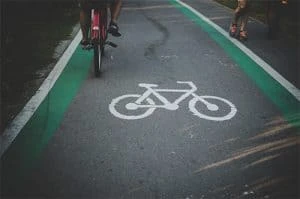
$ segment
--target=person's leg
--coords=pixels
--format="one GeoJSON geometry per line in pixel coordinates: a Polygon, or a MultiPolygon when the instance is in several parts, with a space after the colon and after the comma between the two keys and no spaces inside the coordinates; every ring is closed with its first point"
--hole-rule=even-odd
{"type": "Polygon", "coordinates": [[[80,25],[82,33],[82,39],[81,44],[86,45],[88,44],[88,33],[90,25],[90,12],[91,12],[87,5],[85,0],[79,0],[80,8],[80,25]]]}
{"type": "Polygon", "coordinates": [[[248,35],[247,37],[247,32],[246,27],[248,22],[250,11],[250,7],[249,2],[245,1],[245,4],[243,9],[242,7],[241,15],[241,19],[240,34],[240,38],[243,39],[247,39],[248,35]]]}
{"type": "Polygon", "coordinates": [[[122,0],[114,0],[116,1],[112,4],[111,9],[112,16],[111,17],[111,21],[115,23],[117,23],[118,18],[120,14],[122,4],[122,0]]]}
{"type": "Polygon", "coordinates": [[[110,33],[114,36],[118,37],[122,35],[119,32],[119,28],[117,24],[117,22],[121,9],[122,4],[122,0],[114,0],[114,2],[112,3],[110,7],[111,13],[111,20],[110,25],[108,31],[110,33]]]}
{"type": "Polygon", "coordinates": [[[248,38],[248,34],[246,28],[248,22],[249,16],[249,15],[250,14],[246,13],[241,16],[241,21],[240,34],[239,32],[240,39],[246,39],[248,38]]]}
{"type": "Polygon", "coordinates": [[[239,1],[241,0],[238,0],[237,4],[238,3],[237,7],[234,11],[234,13],[230,27],[230,34],[231,36],[235,36],[237,31],[237,24],[240,17],[240,5],[239,1]]]}
{"type": "Polygon", "coordinates": [[[81,10],[80,13],[80,23],[82,34],[83,41],[87,41],[88,39],[88,33],[90,25],[90,15],[88,10],[81,10]]]}
{"type": "Polygon", "coordinates": [[[241,18],[241,23],[240,30],[242,31],[246,31],[246,27],[248,22],[249,17],[249,13],[246,13],[242,15],[241,18]]]}
{"type": "Polygon", "coordinates": [[[241,8],[237,7],[234,12],[233,21],[232,19],[232,24],[237,24],[240,16],[240,9],[241,8]]]}

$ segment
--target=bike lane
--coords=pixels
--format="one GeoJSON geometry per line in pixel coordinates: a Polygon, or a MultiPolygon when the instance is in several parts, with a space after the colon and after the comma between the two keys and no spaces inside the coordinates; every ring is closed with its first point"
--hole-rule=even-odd
{"type": "MultiPolygon", "coordinates": [[[[288,121],[291,111],[295,113],[299,104],[283,90],[282,98],[287,101],[288,108],[277,107],[276,101],[272,104],[267,93],[260,90],[257,86],[239,67],[256,70],[242,53],[233,48],[228,49],[233,53],[224,52],[222,45],[231,45],[211,29],[206,29],[190,13],[174,4],[145,2],[128,4],[124,9],[121,19],[123,38],[116,41],[120,46],[116,49],[107,49],[103,75],[97,80],[90,69],[86,79],[86,71],[90,68],[91,58],[90,54],[77,49],[69,64],[56,85],[61,81],[65,88],[53,90],[30,121],[3,158],[5,176],[2,180],[2,186],[9,185],[8,195],[57,198],[188,198],[223,198],[265,196],[290,193],[291,199],[295,193],[297,156],[295,130],[288,121]],[[146,89],[138,87],[139,83],[158,84],[158,88],[169,89],[191,89],[187,86],[178,84],[177,81],[192,81],[198,89],[195,93],[200,96],[207,95],[222,97],[233,103],[237,109],[236,115],[228,121],[219,122],[202,119],[190,113],[188,104],[192,97],[188,97],[179,104],[179,109],[175,111],[157,109],[148,117],[138,120],[125,120],[116,117],[109,112],[109,104],[117,97],[128,94],[142,94],[146,89]],[[283,182],[287,185],[272,193],[268,189],[273,188],[283,182]],[[27,163],[34,168],[32,172],[22,171],[27,163]],[[35,134],[28,139],[19,137],[29,133],[35,134]],[[75,97],[76,91],[83,79],[85,80],[75,97]],[[63,113],[74,95],[75,96],[67,111],[63,113]],[[24,147],[16,147],[19,139],[24,147]],[[19,184],[21,172],[25,180],[19,184]],[[79,74],[77,79],[72,75],[75,71],[79,74]],[[192,20],[183,15],[180,11],[189,16],[192,20]]],[[[168,92],[163,94],[166,98],[175,100],[178,96],[168,92]]],[[[209,114],[203,106],[197,105],[196,109],[209,114]]],[[[215,114],[226,114],[226,105],[215,114]]],[[[256,71],[264,79],[270,78],[260,71],[256,71]]],[[[155,103],[162,103],[156,99],[151,97],[155,103]]],[[[120,111],[127,111],[120,106],[120,111]]],[[[271,89],[262,87],[263,91],[271,89]]]]}

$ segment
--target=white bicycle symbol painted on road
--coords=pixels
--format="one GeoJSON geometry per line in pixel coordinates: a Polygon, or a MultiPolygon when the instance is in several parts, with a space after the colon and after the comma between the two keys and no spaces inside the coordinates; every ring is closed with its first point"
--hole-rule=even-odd
{"type": "Polygon", "coordinates": [[[112,114],[117,117],[122,119],[131,120],[141,119],[146,117],[152,114],[157,108],[161,108],[169,110],[176,110],[180,107],[178,104],[188,97],[192,95],[193,97],[189,102],[189,109],[194,115],[204,119],[216,121],[221,121],[228,120],[234,117],[237,111],[236,107],[229,101],[223,98],[214,96],[199,96],[194,93],[197,89],[193,82],[187,81],[177,81],[178,84],[187,84],[192,88],[188,90],[184,89],[153,89],[159,85],[154,84],[150,84],[140,83],[139,86],[147,89],[142,95],[136,94],[128,94],[120,96],[112,100],[112,101],[109,105],[109,109],[112,114]],[[226,107],[227,112],[221,116],[210,116],[197,110],[196,106],[197,102],[202,102],[206,107],[208,111],[212,112],[216,112],[219,110],[219,106],[214,103],[211,103],[206,100],[213,101],[224,104],[227,108],[226,107]],[[172,103],[159,93],[163,92],[184,93],[172,103]],[[125,113],[121,113],[116,108],[122,105],[122,101],[127,101],[131,98],[133,99],[124,105],[126,110],[125,113]],[[162,104],[157,105],[150,97],[150,95],[154,95],[158,99],[160,100],[162,104]],[[131,111],[135,113],[131,115],[130,113],[127,113],[131,111]],[[134,112],[140,109],[139,113],[134,112]]]}

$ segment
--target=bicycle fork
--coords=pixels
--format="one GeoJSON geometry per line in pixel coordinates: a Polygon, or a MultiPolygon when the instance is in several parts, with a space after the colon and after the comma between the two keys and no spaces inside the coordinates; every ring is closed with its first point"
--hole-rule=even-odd
{"type": "Polygon", "coordinates": [[[207,109],[211,111],[215,111],[219,110],[219,107],[216,105],[207,101],[203,98],[202,97],[197,95],[194,93],[191,94],[195,97],[193,98],[195,98],[202,102],[205,106],[206,104],[207,109]]]}

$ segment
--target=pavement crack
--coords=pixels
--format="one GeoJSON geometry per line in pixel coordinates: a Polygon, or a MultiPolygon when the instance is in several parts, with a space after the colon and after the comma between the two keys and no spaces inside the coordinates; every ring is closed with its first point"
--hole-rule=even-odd
{"type": "Polygon", "coordinates": [[[158,21],[158,20],[151,17],[147,15],[143,12],[143,14],[146,18],[149,21],[162,33],[162,37],[159,39],[154,41],[145,48],[145,51],[144,56],[149,58],[153,58],[156,57],[156,49],[165,44],[167,44],[166,43],[170,36],[170,34],[167,28],[158,21]]]}

